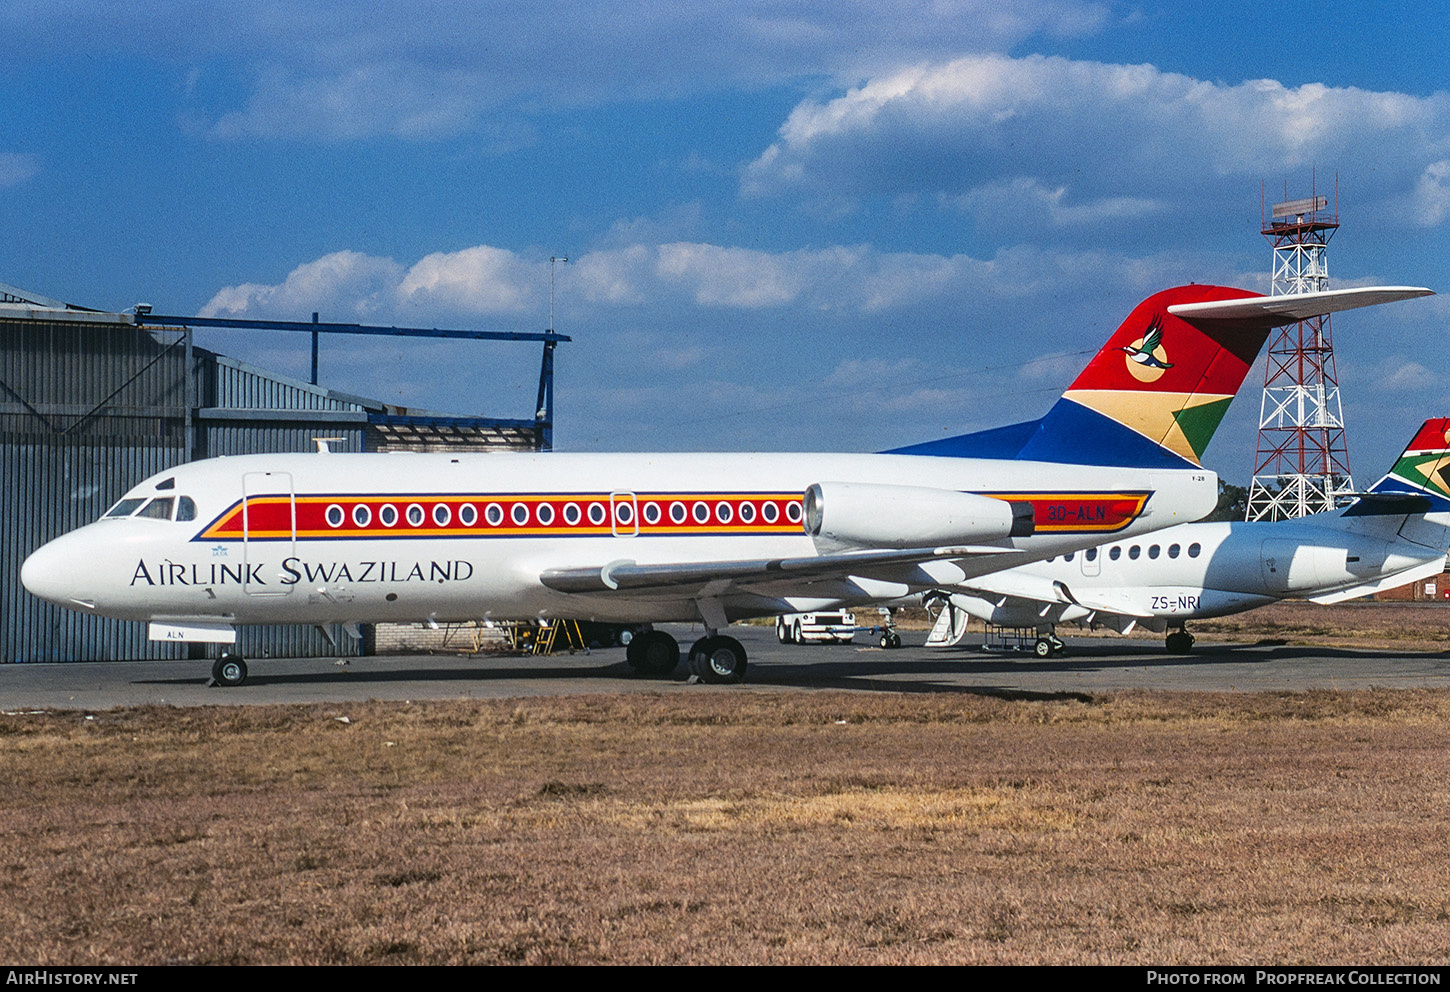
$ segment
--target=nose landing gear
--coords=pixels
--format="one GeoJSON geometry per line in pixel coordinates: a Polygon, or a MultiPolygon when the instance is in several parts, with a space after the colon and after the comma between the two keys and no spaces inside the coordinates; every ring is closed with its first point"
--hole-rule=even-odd
{"type": "Polygon", "coordinates": [[[1050,631],[1035,641],[1033,648],[1035,655],[1040,658],[1046,658],[1062,652],[1065,643],[1055,635],[1055,631],[1050,631]]]}
{"type": "Polygon", "coordinates": [[[239,654],[227,651],[223,653],[214,663],[212,667],[212,679],[214,684],[221,687],[232,687],[239,686],[244,683],[247,677],[247,666],[243,657],[239,654]]]}

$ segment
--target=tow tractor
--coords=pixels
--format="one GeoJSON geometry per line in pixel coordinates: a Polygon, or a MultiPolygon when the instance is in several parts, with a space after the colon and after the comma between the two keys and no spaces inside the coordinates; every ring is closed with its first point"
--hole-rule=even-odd
{"type": "Polygon", "coordinates": [[[855,615],[849,611],[838,611],[782,615],[776,618],[776,633],[780,644],[835,643],[850,643],[858,632],[877,638],[880,648],[899,648],[902,640],[896,629],[891,611],[886,608],[879,608],[884,623],[877,626],[857,626],[855,615]]]}

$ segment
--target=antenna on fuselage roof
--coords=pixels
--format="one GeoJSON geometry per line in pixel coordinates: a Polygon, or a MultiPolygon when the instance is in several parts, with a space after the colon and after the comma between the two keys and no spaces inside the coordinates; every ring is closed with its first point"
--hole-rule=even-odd
{"type": "Polygon", "coordinates": [[[329,442],[343,442],[347,440],[345,437],[313,437],[311,440],[317,445],[317,453],[322,454],[330,454],[329,442]]]}

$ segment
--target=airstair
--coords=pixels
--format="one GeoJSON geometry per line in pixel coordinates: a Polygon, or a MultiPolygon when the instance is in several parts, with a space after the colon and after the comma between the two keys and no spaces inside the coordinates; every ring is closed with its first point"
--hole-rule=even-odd
{"type": "Polygon", "coordinates": [[[952,604],[949,596],[927,596],[923,604],[930,615],[934,614],[934,622],[926,642],[926,647],[951,647],[960,644],[966,633],[970,617],[968,613],[952,604]]]}

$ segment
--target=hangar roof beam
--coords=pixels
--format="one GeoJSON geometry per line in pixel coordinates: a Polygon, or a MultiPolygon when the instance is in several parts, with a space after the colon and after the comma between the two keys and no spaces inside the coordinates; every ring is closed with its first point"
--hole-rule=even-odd
{"type": "Polygon", "coordinates": [[[535,332],[458,330],[431,328],[389,327],[348,323],[278,321],[232,318],[210,318],[148,314],[135,317],[138,326],[195,327],[210,327],[288,331],[421,337],[479,340],[547,342],[570,342],[570,337],[550,331],[535,332]]]}

